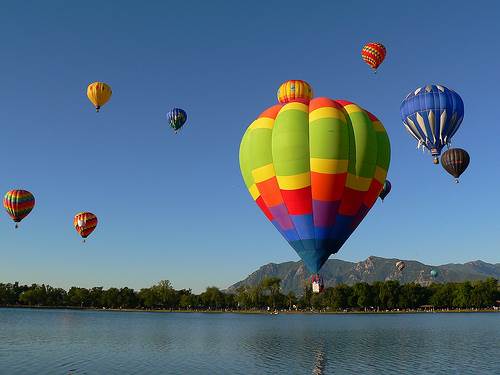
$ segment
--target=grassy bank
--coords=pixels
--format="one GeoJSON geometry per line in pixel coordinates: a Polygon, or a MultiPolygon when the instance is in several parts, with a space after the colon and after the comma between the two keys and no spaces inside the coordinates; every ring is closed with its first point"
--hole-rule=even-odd
{"type": "MultiPolygon", "coordinates": [[[[190,314],[194,313],[213,314],[242,314],[275,315],[274,310],[232,310],[228,309],[224,310],[168,309],[133,309],[129,308],[125,309],[96,308],[88,307],[58,306],[35,306],[13,305],[0,306],[0,308],[34,309],[45,310],[78,310],[102,312],[126,312],[169,313],[185,313],[190,314]]],[[[402,310],[349,310],[276,310],[278,314],[327,314],[331,315],[340,314],[342,315],[347,314],[369,314],[373,315],[384,314],[417,314],[440,313],[491,313],[493,312],[500,313],[500,309],[488,308],[482,309],[418,309],[414,310],[410,309],[402,310]]]]}

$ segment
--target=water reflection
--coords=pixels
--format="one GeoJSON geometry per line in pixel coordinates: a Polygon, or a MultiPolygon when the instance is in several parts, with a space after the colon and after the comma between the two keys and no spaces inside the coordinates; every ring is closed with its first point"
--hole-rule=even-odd
{"type": "Polygon", "coordinates": [[[286,374],[379,373],[390,374],[413,373],[458,373],[463,374],[496,373],[500,367],[499,344],[497,339],[500,335],[500,314],[429,314],[407,315],[298,315],[176,314],[121,313],[77,311],[51,311],[0,309],[0,373],[13,374],[143,374],[150,373],[173,374],[286,374]]]}
{"type": "Polygon", "coordinates": [[[322,375],[326,374],[325,371],[327,360],[326,353],[324,349],[324,343],[320,343],[322,344],[319,344],[316,350],[315,360],[314,367],[312,371],[312,375],[322,375]]]}

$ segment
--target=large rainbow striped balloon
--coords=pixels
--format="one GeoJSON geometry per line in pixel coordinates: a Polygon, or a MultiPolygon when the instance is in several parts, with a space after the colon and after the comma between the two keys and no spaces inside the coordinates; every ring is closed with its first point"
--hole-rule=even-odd
{"type": "Polygon", "coordinates": [[[23,190],[9,190],[5,195],[3,201],[4,207],[9,215],[13,220],[16,224],[16,228],[18,227],[18,223],[22,221],[32,210],[35,204],[35,199],[33,195],[29,191],[23,190]]]}
{"type": "Polygon", "coordinates": [[[343,100],[334,100],[326,98],[314,98],[307,104],[296,101],[276,105],[264,111],[247,129],[241,142],[239,155],[241,172],[247,188],[259,207],[295,250],[312,273],[317,273],[329,256],[337,252],[363,219],[376,201],[383,187],[390,162],[390,142],[382,123],[373,115],[354,103],[343,100]]]}

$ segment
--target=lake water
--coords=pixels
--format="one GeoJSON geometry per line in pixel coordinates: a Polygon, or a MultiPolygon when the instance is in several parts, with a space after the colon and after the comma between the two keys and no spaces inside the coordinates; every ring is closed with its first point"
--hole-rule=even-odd
{"type": "Polygon", "coordinates": [[[500,313],[477,313],[385,315],[264,315],[98,312],[86,311],[14,309],[0,309],[0,374],[258,374],[500,374],[500,313]]]}

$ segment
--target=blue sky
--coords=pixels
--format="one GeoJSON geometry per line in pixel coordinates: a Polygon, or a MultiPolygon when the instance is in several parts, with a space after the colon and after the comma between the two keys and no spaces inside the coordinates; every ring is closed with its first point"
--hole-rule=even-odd
{"type": "Polygon", "coordinates": [[[208,285],[226,287],[266,263],[295,260],[299,258],[257,208],[245,188],[239,171],[238,148],[244,130],[262,110],[276,103],[275,92],[280,83],[288,79],[308,80],[317,95],[354,101],[378,116],[388,131],[393,148],[389,176],[394,190],[382,205],[379,201],[336,257],[357,262],[371,255],[418,260],[432,265],[476,260],[499,262],[500,223],[497,219],[500,156],[497,147],[500,134],[497,112],[500,50],[496,48],[500,27],[497,20],[499,6],[494,0],[479,6],[452,1],[308,2],[281,1],[251,2],[208,1],[106,2],[88,1],[68,6],[66,1],[2,3],[0,13],[1,56],[0,125],[2,132],[0,192],[22,187],[36,194],[37,206],[16,232],[6,213],[0,216],[0,281],[43,282],[58,286],[148,286],[162,279],[170,279],[175,287],[199,291],[208,285]],[[432,166],[431,157],[420,153],[400,122],[399,105],[408,92],[428,83],[440,83],[458,92],[465,102],[465,118],[453,144],[468,149],[472,163],[458,185],[439,167],[432,166]],[[360,49],[367,40],[385,43],[389,55],[376,76],[360,58],[360,49]],[[113,87],[112,100],[97,115],[86,97],[86,85],[99,79],[113,87]],[[85,209],[99,216],[99,226],[84,245],[72,227],[72,215],[85,209]],[[174,105],[186,109],[189,119],[181,134],[174,136],[166,124],[166,114],[174,105]]]}

